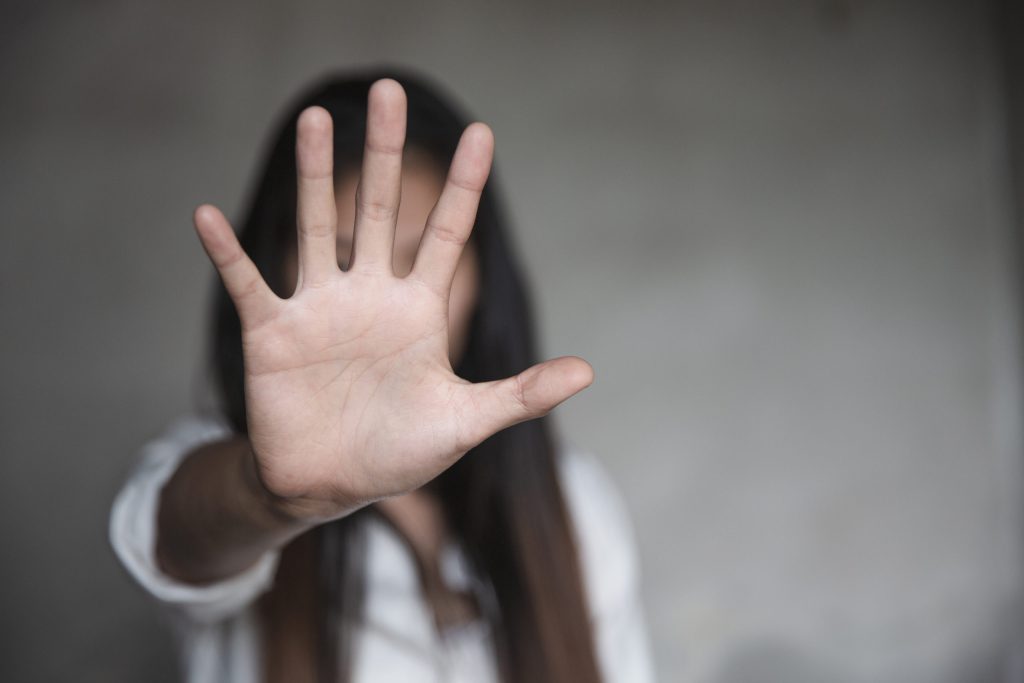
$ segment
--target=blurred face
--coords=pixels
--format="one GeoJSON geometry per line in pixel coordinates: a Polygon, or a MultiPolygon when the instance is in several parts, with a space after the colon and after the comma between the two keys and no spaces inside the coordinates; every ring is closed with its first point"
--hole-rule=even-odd
{"type": "MultiPolygon", "coordinates": [[[[405,277],[411,270],[428,215],[439,197],[444,181],[444,174],[433,161],[414,149],[405,154],[401,195],[401,202],[396,230],[393,267],[396,277],[405,277]]],[[[455,274],[449,304],[449,357],[453,367],[457,365],[466,345],[470,319],[476,301],[478,284],[478,263],[475,245],[472,239],[465,247],[455,274]]],[[[340,176],[336,192],[338,211],[338,234],[337,251],[340,268],[347,271],[353,240],[355,213],[355,198],[359,177],[358,168],[340,176]]],[[[295,253],[290,252],[285,265],[285,275],[292,288],[297,280],[297,261],[295,253]]]]}

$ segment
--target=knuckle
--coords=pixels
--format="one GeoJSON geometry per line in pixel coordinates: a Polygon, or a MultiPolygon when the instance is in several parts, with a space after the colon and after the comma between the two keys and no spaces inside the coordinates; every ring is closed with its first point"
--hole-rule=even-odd
{"type": "Polygon", "coordinates": [[[532,414],[533,411],[529,405],[527,399],[525,382],[521,374],[510,379],[511,384],[510,389],[511,398],[518,410],[526,414],[532,414]]]}
{"type": "Polygon", "coordinates": [[[225,272],[231,271],[245,262],[246,254],[240,248],[224,253],[217,254],[213,260],[215,265],[220,271],[225,272]]]}
{"type": "Polygon", "coordinates": [[[318,220],[314,221],[303,221],[300,225],[300,230],[303,235],[316,237],[333,235],[335,230],[333,223],[328,220],[318,220]]]}
{"type": "Polygon", "coordinates": [[[455,229],[436,221],[430,221],[427,225],[427,230],[432,237],[442,242],[450,244],[459,247],[464,246],[468,240],[469,233],[461,230],[455,229]]]}
{"type": "Polygon", "coordinates": [[[378,222],[384,222],[393,220],[396,215],[396,210],[392,203],[382,200],[361,198],[359,202],[359,211],[361,216],[371,221],[378,222]]]}

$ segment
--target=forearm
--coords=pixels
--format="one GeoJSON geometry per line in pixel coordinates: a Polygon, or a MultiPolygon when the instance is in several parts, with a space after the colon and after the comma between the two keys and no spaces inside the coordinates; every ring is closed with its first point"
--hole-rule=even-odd
{"type": "Polygon", "coordinates": [[[157,520],[157,559],[164,571],[183,581],[200,584],[211,582],[234,575],[250,567],[267,550],[281,546],[315,524],[287,514],[260,483],[247,438],[235,438],[205,445],[188,454],[162,490],[157,520]]]}

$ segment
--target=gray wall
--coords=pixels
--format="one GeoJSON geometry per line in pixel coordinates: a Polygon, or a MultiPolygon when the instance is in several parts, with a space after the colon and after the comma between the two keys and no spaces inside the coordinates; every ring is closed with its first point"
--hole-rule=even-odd
{"type": "Polygon", "coordinates": [[[621,486],[637,526],[657,666],[662,680],[708,683],[928,682],[996,680],[1021,581],[1018,330],[1001,71],[982,2],[579,3],[573,10],[538,2],[490,4],[371,2],[136,2],[6,3],[0,26],[0,71],[5,85],[0,117],[0,197],[5,225],[0,261],[2,391],[0,408],[3,680],[173,680],[173,653],[152,608],[116,564],[104,537],[109,504],[140,443],[193,402],[210,270],[190,228],[189,212],[201,200],[237,210],[267,128],[282,103],[306,80],[331,68],[384,61],[415,65],[441,77],[497,132],[499,168],[539,294],[546,352],[582,354],[597,367],[596,386],[560,411],[564,431],[606,463],[621,486]]]}

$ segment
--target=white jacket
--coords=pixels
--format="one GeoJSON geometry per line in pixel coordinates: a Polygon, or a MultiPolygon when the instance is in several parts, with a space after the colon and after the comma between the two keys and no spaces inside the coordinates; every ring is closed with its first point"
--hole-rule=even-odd
{"type": "MultiPolygon", "coordinates": [[[[201,587],[177,581],[160,570],[155,558],[156,516],[159,492],[184,456],[199,444],[226,436],[230,430],[221,420],[203,416],[185,416],[172,424],[164,433],[144,446],[138,464],[114,501],[109,528],[112,547],[128,571],[169,613],[180,643],[184,678],[189,683],[254,683],[262,679],[253,601],[271,586],[280,551],[269,551],[244,573],[201,587]]],[[[439,634],[423,597],[411,552],[389,526],[371,516],[367,523],[365,615],[353,642],[353,682],[423,681],[484,683],[497,680],[490,636],[482,620],[439,634]]],[[[639,597],[637,560],[631,527],[623,503],[609,478],[594,459],[570,448],[559,456],[559,473],[580,546],[585,586],[589,601],[599,663],[607,683],[648,683],[652,676],[643,611],[639,597]]],[[[452,545],[442,553],[442,574],[452,588],[471,589],[461,552],[452,545]]]]}

